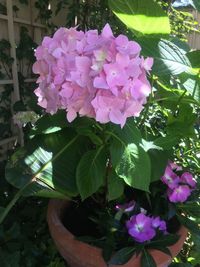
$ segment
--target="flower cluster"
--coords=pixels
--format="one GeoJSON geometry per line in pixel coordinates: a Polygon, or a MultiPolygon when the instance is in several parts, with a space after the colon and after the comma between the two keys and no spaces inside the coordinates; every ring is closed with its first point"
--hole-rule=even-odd
{"type": "Polygon", "coordinates": [[[148,216],[143,213],[139,213],[139,214],[133,216],[126,222],[126,226],[128,230],[129,235],[131,235],[136,241],[141,243],[152,239],[156,236],[157,231],[162,231],[160,232],[166,233],[166,223],[165,221],[160,219],[160,217],[152,217],[148,216]]]}
{"type": "Polygon", "coordinates": [[[167,194],[170,201],[175,203],[180,202],[185,202],[191,194],[192,190],[196,187],[196,182],[191,173],[187,172],[183,172],[180,176],[176,173],[181,170],[183,169],[179,166],[171,162],[170,161],[167,167],[166,166],[165,172],[162,178],[161,179],[168,187],[167,194]]]}
{"type": "Polygon", "coordinates": [[[140,57],[141,48],[138,43],[128,40],[127,36],[121,35],[114,37],[110,26],[107,24],[99,35],[97,29],[84,32],[76,30],[76,28],[61,28],[57,30],[53,37],[45,37],[41,45],[36,49],[35,54],[37,60],[33,67],[33,72],[40,75],[38,79],[39,87],[34,91],[38,98],[38,103],[41,107],[45,108],[48,113],[54,114],[59,109],[64,109],[67,113],[67,120],[70,122],[76,118],[77,114],[94,118],[101,123],[106,123],[110,121],[123,127],[128,117],[139,116],[142,109],[151,90],[151,87],[147,79],[146,74],[150,71],[153,64],[153,59],[140,57]]]}

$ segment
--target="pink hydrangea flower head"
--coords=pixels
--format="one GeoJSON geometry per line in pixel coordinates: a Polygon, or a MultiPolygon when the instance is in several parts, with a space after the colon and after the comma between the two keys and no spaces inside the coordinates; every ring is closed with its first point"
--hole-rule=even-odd
{"type": "Polygon", "coordinates": [[[189,186],[185,185],[180,185],[178,186],[174,189],[169,189],[167,193],[168,195],[168,197],[170,201],[175,203],[180,202],[182,203],[186,201],[191,194],[191,188],[190,190],[189,186]]]}
{"type": "Polygon", "coordinates": [[[38,104],[52,114],[60,109],[64,109],[67,113],[66,117],[69,122],[73,121],[77,116],[85,116],[95,118],[97,122],[104,123],[110,122],[124,126],[128,117],[138,116],[143,108],[151,91],[151,87],[147,79],[147,74],[151,69],[153,63],[153,59],[140,57],[141,46],[138,43],[129,40],[126,36],[122,35],[115,37],[109,24],[106,24],[101,33],[96,30],[90,30],[85,32],[77,30],[77,28],[59,28],[52,37],[45,37],[41,45],[36,49],[35,54],[37,60],[33,67],[33,72],[40,75],[37,81],[39,85],[35,92],[38,98],[38,104]]]}

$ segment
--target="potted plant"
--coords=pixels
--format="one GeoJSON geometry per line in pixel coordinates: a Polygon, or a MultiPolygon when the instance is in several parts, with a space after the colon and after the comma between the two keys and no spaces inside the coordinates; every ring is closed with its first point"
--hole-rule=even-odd
{"type": "MultiPolygon", "coordinates": [[[[99,267],[110,266],[158,266],[163,267],[168,265],[181,249],[188,231],[183,225],[199,233],[198,225],[187,217],[195,218],[199,211],[197,182],[193,173],[176,163],[175,146],[184,136],[180,134],[180,126],[182,121],[171,116],[171,123],[159,125],[162,129],[162,134],[145,124],[149,114],[156,106],[155,101],[163,89],[169,91],[157,75],[151,73],[154,60],[152,57],[143,57],[140,52],[145,45],[144,40],[133,41],[123,34],[115,36],[108,23],[99,35],[97,30],[80,31],[76,28],[59,28],[52,37],[45,37],[35,53],[37,60],[33,67],[33,72],[39,75],[38,81],[39,87],[34,91],[38,98],[38,103],[46,112],[42,114],[30,131],[26,146],[17,150],[10,159],[6,168],[6,179],[20,190],[6,209],[1,212],[0,223],[21,195],[26,196],[32,195],[60,199],[50,201],[48,212],[48,220],[50,231],[60,252],[72,267],[91,266],[99,267]]],[[[178,96],[178,102],[175,101],[175,110],[167,103],[169,110],[182,112],[181,100],[189,96],[185,93],[178,96]]],[[[167,41],[162,41],[167,48],[180,52],[179,47],[167,41]]],[[[196,116],[190,116],[183,122],[193,127],[196,116]]],[[[188,113],[194,101],[183,107],[188,113]]]]}

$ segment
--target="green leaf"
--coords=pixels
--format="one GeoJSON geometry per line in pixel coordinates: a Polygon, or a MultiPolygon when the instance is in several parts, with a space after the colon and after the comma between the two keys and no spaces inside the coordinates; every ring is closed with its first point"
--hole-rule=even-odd
{"type": "Polygon", "coordinates": [[[163,150],[171,150],[173,146],[177,145],[179,143],[180,139],[180,137],[179,136],[171,135],[165,135],[167,136],[159,137],[158,138],[154,140],[155,145],[156,145],[163,148],[163,150]]]}
{"type": "Polygon", "coordinates": [[[174,136],[187,137],[193,137],[195,133],[194,130],[194,124],[197,118],[197,116],[193,109],[190,105],[185,104],[181,104],[183,105],[180,105],[178,115],[176,116],[169,113],[168,116],[168,120],[166,130],[168,135],[174,136]]]}
{"type": "Polygon", "coordinates": [[[155,181],[160,180],[161,176],[163,175],[169,159],[172,154],[172,151],[170,150],[161,151],[159,150],[152,150],[148,151],[148,152],[151,162],[151,182],[155,181]]]}
{"type": "Polygon", "coordinates": [[[200,235],[200,228],[198,224],[199,223],[194,223],[196,222],[189,219],[186,217],[179,215],[178,218],[181,223],[192,233],[197,234],[195,235],[200,235]]]}
{"type": "Polygon", "coordinates": [[[4,250],[0,249],[0,258],[1,266],[4,267],[19,267],[20,265],[19,266],[20,257],[20,253],[19,251],[15,251],[11,253],[6,252],[8,251],[2,251],[4,250]]]}
{"type": "Polygon", "coordinates": [[[194,99],[195,100],[200,104],[200,78],[198,76],[190,75],[184,75],[180,77],[182,85],[187,91],[194,99]]]}
{"type": "Polygon", "coordinates": [[[108,179],[108,201],[110,201],[118,198],[123,194],[124,190],[124,183],[114,171],[113,171],[109,174],[108,179]]]}
{"type": "Polygon", "coordinates": [[[78,189],[82,199],[83,200],[90,196],[98,190],[100,186],[104,184],[106,172],[106,166],[107,158],[105,148],[102,146],[96,150],[92,150],[85,153],[81,159],[78,165],[76,174],[76,178],[78,189]]]}
{"type": "Polygon", "coordinates": [[[155,73],[156,76],[160,76],[164,75],[165,76],[169,74],[173,75],[177,75],[181,73],[185,72],[193,74],[192,66],[191,65],[189,60],[183,51],[176,45],[168,40],[155,38],[148,38],[142,37],[144,38],[137,38],[137,40],[140,44],[142,47],[142,53],[146,56],[150,56],[154,58],[154,64],[152,69],[153,73],[155,73]]]}
{"type": "Polygon", "coordinates": [[[151,241],[147,246],[150,248],[151,247],[157,247],[155,246],[162,247],[166,247],[170,246],[174,244],[179,240],[179,236],[171,234],[166,235],[162,236],[159,239],[151,241]]]}
{"type": "Polygon", "coordinates": [[[111,160],[113,159],[112,163],[118,176],[124,180],[127,184],[133,187],[142,190],[147,191],[149,190],[150,178],[151,169],[149,156],[148,155],[144,150],[143,148],[133,143],[126,145],[122,143],[114,141],[111,146],[111,160]]]}
{"type": "Polygon", "coordinates": [[[142,147],[145,151],[146,152],[150,150],[163,150],[163,148],[158,146],[152,141],[147,141],[143,139],[142,140],[141,145],[142,147]]]}
{"type": "Polygon", "coordinates": [[[106,236],[106,239],[104,243],[103,248],[102,254],[103,258],[106,261],[104,262],[108,262],[110,260],[111,256],[112,255],[114,250],[115,250],[115,241],[113,233],[112,232],[110,233],[106,236]]]}
{"type": "Polygon", "coordinates": [[[182,204],[178,204],[176,205],[177,207],[178,208],[185,212],[191,216],[193,217],[200,218],[200,206],[199,202],[187,201],[186,203],[182,204]]]}
{"type": "Polygon", "coordinates": [[[63,130],[55,133],[41,136],[41,134],[38,138],[34,138],[24,147],[15,152],[6,166],[6,178],[9,183],[18,188],[22,188],[27,185],[29,185],[23,193],[25,195],[37,195],[47,197],[53,197],[64,198],[68,196],[73,196],[77,194],[77,190],[75,177],[76,165],[80,160],[84,146],[82,145],[83,139],[78,137],[74,132],[69,129],[63,129],[63,130]]]}
{"type": "Polygon", "coordinates": [[[109,5],[112,10],[117,17],[131,30],[137,35],[169,35],[170,31],[170,26],[169,19],[167,15],[159,5],[152,0],[109,0],[109,5]]]}
{"type": "Polygon", "coordinates": [[[144,267],[156,267],[156,263],[152,256],[151,255],[148,251],[144,249],[142,254],[141,261],[141,266],[144,267]]]}
{"type": "Polygon", "coordinates": [[[2,215],[5,210],[5,208],[4,207],[0,207],[0,215],[1,217],[1,213],[2,215]]]}
{"type": "Polygon", "coordinates": [[[126,123],[124,127],[121,129],[122,128],[118,125],[112,125],[112,129],[111,127],[112,132],[108,132],[108,134],[112,134],[110,135],[114,137],[114,138],[120,140],[118,141],[123,142],[126,144],[133,143],[140,144],[142,141],[142,137],[140,131],[135,125],[134,119],[133,118],[129,118],[126,123]]]}
{"type": "Polygon", "coordinates": [[[135,248],[131,247],[126,247],[116,252],[109,262],[109,264],[114,265],[120,265],[125,264],[131,259],[135,252],[135,248]]]}
{"type": "Polygon", "coordinates": [[[150,246],[152,250],[153,249],[158,250],[170,256],[171,257],[172,257],[171,253],[169,249],[170,248],[158,246],[150,246]]]}
{"type": "Polygon", "coordinates": [[[91,128],[91,129],[87,127],[83,128],[85,127],[79,127],[78,129],[77,127],[77,132],[81,135],[88,136],[93,143],[93,144],[98,145],[102,145],[103,143],[103,142],[99,136],[98,135],[94,133],[94,129],[91,128]]]}
{"type": "Polygon", "coordinates": [[[193,6],[193,7],[199,11],[200,13],[200,4],[199,0],[192,0],[193,6]]]}
{"type": "Polygon", "coordinates": [[[188,51],[187,56],[193,68],[200,68],[200,50],[196,50],[194,51],[189,52],[188,51]]]}
{"type": "Polygon", "coordinates": [[[40,134],[48,134],[53,133],[59,131],[63,128],[67,127],[67,123],[66,115],[65,111],[60,111],[62,112],[58,112],[55,114],[54,115],[46,114],[43,116],[38,120],[37,121],[34,128],[30,131],[30,136],[34,136],[40,134]]]}

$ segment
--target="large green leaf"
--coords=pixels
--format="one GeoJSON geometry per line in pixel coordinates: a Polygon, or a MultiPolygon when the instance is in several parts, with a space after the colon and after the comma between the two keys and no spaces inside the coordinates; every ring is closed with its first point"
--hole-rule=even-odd
{"type": "Polygon", "coordinates": [[[164,35],[170,33],[170,26],[169,19],[166,13],[162,9],[159,5],[152,0],[109,0],[109,5],[112,10],[117,17],[130,29],[137,35],[157,35],[155,34],[164,35]]]}
{"type": "Polygon", "coordinates": [[[76,167],[81,157],[84,146],[80,144],[84,141],[80,138],[70,129],[62,129],[64,130],[51,134],[45,135],[41,135],[31,140],[25,147],[18,150],[11,158],[6,167],[6,178],[10,183],[18,188],[22,188],[27,185],[28,185],[22,194],[26,195],[36,195],[48,197],[63,197],[72,196],[77,194],[77,190],[75,176],[76,167]]]}
{"type": "Polygon", "coordinates": [[[138,38],[137,41],[139,42],[143,49],[142,48],[142,53],[146,56],[150,56],[154,58],[153,73],[154,73],[158,76],[172,74],[172,75],[176,75],[185,72],[189,73],[193,73],[192,67],[190,62],[183,50],[173,43],[169,41],[164,39],[153,38],[149,38],[143,37],[145,38],[138,38]]]}
{"type": "Polygon", "coordinates": [[[39,119],[37,121],[33,129],[31,129],[30,134],[30,136],[34,136],[40,134],[47,134],[59,131],[63,128],[67,127],[68,121],[67,123],[66,115],[65,111],[60,111],[53,115],[47,114],[46,114],[39,119]]]}
{"type": "Polygon", "coordinates": [[[97,148],[99,149],[89,151],[84,154],[79,163],[77,168],[76,177],[78,189],[82,199],[83,200],[85,199],[94,193],[99,189],[99,187],[103,185],[105,181],[106,171],[106,167],[107,157],[105,149],[102,145],[101,147],[97,148]]]}
{"type": "Polygon", "coordinates": [[[113,137],[110,146],[111,160],[112,164],[115,169],[117,175],[121,178],[129,185],[136,188],[143,190],[148,191],[150,182],[150,175],[151,169],[150,164],[150,160],[148,155],[142,147],[142,143],[143,139],[142,138],[139,130],[135,126],[132,120],[129,120],[123,129],[121,129],[118,127],[113,127],[113,131],[108,133],[113,137]]]}
{"type": "Polygon", "coordinates": [[[117,174],[113,171],[110,174],[109,172],[108,181],[108,200],[110,201],[118,198],[123,195],[124,189],[124,184],[123,180],[119,178],[117,174]]]}
{"type": "Polygon", "coordinates": [[[150,160],[148,155],[144,150],[142,147],[133,143],[128,144],[124,146],[124,144],[116,141],[115,140],[112,144],[111,149],[111,159],[113,159],[113,165],[118,176],[124,180],[127,184],[135,188],[147,191],[149,190],[150,178],[151,171],[150,160]]]}
{"type": "Polygon", "coordinates": [[[163,175],[169,159],[172,153],[170,150],[160,151],[162,150],[150,150],[148,153],[150,157],[151,163],[151,179],[152,183],[154,181],[160,180],[161,176],[163,175]]]}

